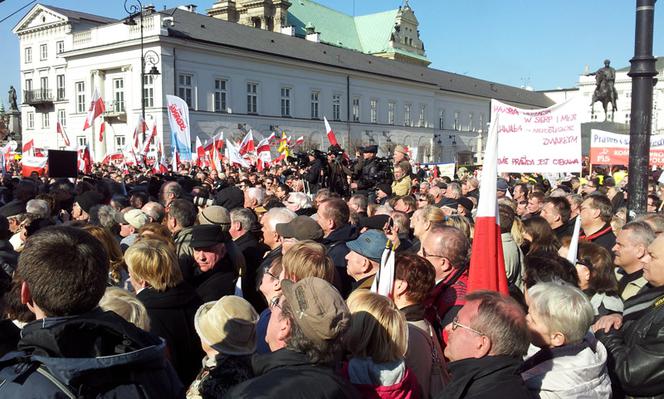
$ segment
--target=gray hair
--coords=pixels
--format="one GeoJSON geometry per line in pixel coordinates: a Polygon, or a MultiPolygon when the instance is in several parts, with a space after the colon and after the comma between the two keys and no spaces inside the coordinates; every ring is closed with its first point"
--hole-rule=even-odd
{"type": "Polygon", "coordinates": [[[526,353],[530,343],[529,334],[524,312],[519,304],[510,297],[502,296],[499,292],[489,291],[476,291],[466,296],[466,303],[473,301],[479,302],[476,316],[469,322],[470,326],[488,337],[491,342],[491,355],[495,356],[502,355],[517,357],[523,357],[526,353]]]}
{"type": "Polygon", "coordinates": [[[360,194],[355,194],[349,199],[349,203],[351,202],[355,203],[360,210],[366,212],[368,204],[368,200],[367,196],[360,194]]]}
{"type": "Polygon", "coordinates": [[[265,189],[261,187],[250,187],[245,190],[245,195],[252,199],[256,199],[257,205],[262,205],[264,201],[265,197],[265,189]]]}
{"type": "Polygon", "coordinates": [[[40,199],[32,199],[27,202],[26,207],[26,213],[27,213],[37,218],[43,218],[45,219],[49,217],[50,211],[48,203],[44,200],[40,199]]]}
{"type": "Polygon", "coordinates": [[[143,212],[151,218],[153,222],[160,223],[163,221],[165,214],[165,210],[162,204],[158,202],[150,201],[145,204],[141,209],[143,212]]]}
{"type": "Polygon", "coordinates": [[[528,289],[529,303],[529,311],[536,313],[546,327],[552,332],[559,332],[565,335],[566,344],[574,344],[583,340],[593,322],[594,310],[586,295],[579,289],[561,281],[538,283],[528,289]]]}
{"type": "Polygon", "coordinates": [[[297,217],[297,214],[289,209],[281,207],[273,208],[263,215],[262,222],[265,224],[267,220],[269,230],[274,231],[276,230],[276,225],[283,223],[288,223],[297,217]]]}
{"type": "Polygon", "coordinates": [[[234,208],[230,213],[230,217],[231,223],[239,222],[243,230],[247,231],[251,230],[252,226],[256,221],[256,218],[254,214],[250,209],[244,208],[234,208]]]}
{"type": "Polygon", "coordinates": [[[120,226],[116,220],[117,211],[109,205],[103,205],[98,208],[97,216],[99,223],[99,225],[108,231],[114,234],[119,234],[120,230],[120,226]]]}
{"type": "Polygon", "coordinates": [[[622,230],[630,231],[631,233],[632,240],[647,247],[652,243],[656,237],[655,233],[651,226],[647,222],[643,221],[632,221],[622,226],[622,230]]]}
{"type": "Polygon", "coordinates": [[[301,192],[292,192],[289,196],[288,201],[292,202],[298,205],[300,209],[304,209],[313,207],[312,206],[312,202],[310,198],[305,194],[301,192]]]}

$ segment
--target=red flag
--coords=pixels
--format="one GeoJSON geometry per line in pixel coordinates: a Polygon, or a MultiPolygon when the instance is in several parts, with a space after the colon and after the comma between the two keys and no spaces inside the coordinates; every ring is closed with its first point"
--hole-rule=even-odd
{"type": "Polygon", "coordinates": [[[296,139],[295,145],[302,145],[304,142],[304,138],[305,137],[301,136],[300,137],[296,139]]]}
{"type": "Polygon", "coordinates": [[[90,106],[84,125],[83,130],[85,130],[90,127],[94,120],[104,112],[105,112],[105,107],[104,103],[99,94],[98,90],[95,88],[90,106]]]}
{"type": "Polygon", "coordinates": [[[335,135],[329,123],[326,118],[327,117],[324,117],[324,121],[328,139],[331,145],[338,145],[338,143],[335,135]]]}
{"type": "Polygon", "coordinates": [[[89,149],[87,145],[86,145],[83,149],[79,150],[79,170],[81,170],[85,173],[87,174],[91,173],[92,167],[92,163],[89,149]]]}
{"type": "Polygon", "coordinates": [[[255,151],[255,147],[252,130],[249,130],[249,131],[244,137],[242,141],[239,146],[239,154],[242,155],[255,151]]]}
{"type": "Polygon", "coordinates": [[[99,141],[102,142],[103,142],[103,137],[105,130],[105,123],[106,122],[102,121],[99,133],[99,141]]]}
{"type": "Polygon", "coordinates": [[[27,142],[23,144],[22,149],[22,153],[24,154],[34,148],[34,139],[32,139],[27,142]]]}
{"type": "Polygon", "coordinates": [[[64,129],[59,120],[56,123],[56,131],[62,138],[66,147],[70,147],[70,142],[65,130],[64,129]]]}
{"type": "Polygon", "coordinates": [[[196,164],[198,167],[202,167],[205,157],[205,149],[198,136],[196,136],[196,164]]]}
{"type": "Polygon", "coordinates": [[[508,296],[507,278],[505,270],[500,227],[497,217],[497,200],[496,196],[497,180],[497,144],[498,140],[497,129],[498,122],[494,121],[491,125],[487,142],[481,179],[480,192],[476,218],[469,272],[468,291],[487,290],[497,291],[508,296]]]}
{"type": "Polygon", "coordinates": [[[157,137],[157,125],[155,120],[151,134],[147,137],[143,147],[144,147],[142,152],[143,154],[147,154],[149,152],[149,148],[151,141],[157,137]]]}
{"type": "Polygon", "coordinates": [[[48,157],[44,157],[24,156],[21,160],[22,167],[21,168],[21,174],[25,177],[29,177],[33,172],[37,172],[40,176],[44,176],[47,166],[48,157]]]}

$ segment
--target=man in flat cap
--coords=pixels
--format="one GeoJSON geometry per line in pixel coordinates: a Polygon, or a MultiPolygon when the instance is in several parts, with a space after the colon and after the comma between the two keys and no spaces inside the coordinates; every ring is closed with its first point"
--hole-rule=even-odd
{"type": "Polygon", "coordinates": [[[360,235],[357,239],[346,243],[350,251],[346,256],[347,263],[347,272],[355,281],[353,284],[353,290],[358,289],[370,289],[373,283],[376,274],[379,268],[382,255],[387,243],[387,238],[383,232],[378,230],[370,229],[360,235]]]}
{"type": "Polygon", "coordinates": [[[363,157],[359,159],[355,169],[359,171],[358,172],[355,177],[355,181],[351,185],[351,189],[362,192],[366,192],[373,188],[376,183],[376,178],[378,171],[378,165],[376,161],[376,156],[378,149],[377,144],[364,147],[359,147],[363,157]]]}
{"type": "Polygon", "coordinates": [[[194,275],[192,283],[203,302],[215,301],[226,295],[233,295],[235,291],[235,285],[238,275],[238,270],[228,254],[230,245],[234,245],[228,234],[223,232],[218,225],[197,225],[192,228],[190,245],[193,250],[193,255],[198,268],[194,275]]]}

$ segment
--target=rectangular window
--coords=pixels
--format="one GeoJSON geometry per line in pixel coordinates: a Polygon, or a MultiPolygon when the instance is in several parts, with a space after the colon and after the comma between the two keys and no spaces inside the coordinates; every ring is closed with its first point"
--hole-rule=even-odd
{"type": "Polygon", "coordinates": [[[453,128],[457,131],[460,130],[460,121],[459,117],[460,115],[458,111],[456,112],[454,112],[454,124],[453,128]]]}
{"type": "Polygon", "coordinates": [[[64,52],[64,41],[57,41],[56,44],[56,54],[60,54],[64,52]]]}
{"type": "Polygon", "coordinates": [[[251,83],[247,83],[247,113],[252,114],[258,114],[257,104],[258,88],[258,83],[249,82],[251,83]]]}
{"type": "Polygon", "coordinates": [[[193,108],[193,88],[192,84],[193,76],[189,74],[179,74],[178,79],[178,96],[185,101],[189,108],[193,108]]]}
{"type": "Polygon", "coordinates": [[[57,96],[57,100],[64,100],[65,98],[65,74],[61,74],[56,76],[56,87],[57,91],[56,96],[57,96]]]}
{"type": "Polygon", "coordinates": [[[333,99],[332,104],[333,102],[333,108],[332,112],[333,120],[338,121],[342,120],[341,119],[340,115],[341,115],[340,111],[341,107],[341,96],[339,95],[333,95],[333,99]]]}
{"type": "Polygon", "coordinates": [[[86,146],[87,144],[87,140],[86,136],[77,136],[77,143],[78,147],[86,146]]]}
{"type": "Polygon", "coordinates": [[[440,110],[439,115],[439,128],[440,130],[444,130],[445,122],[445,110],[440,110]]]}
{"type": "Polygon", "coordinates": [[[404,107],[404,126],[411,126],[412,121],[411,116],[411,108],[412,108],[411,104],[405,104],[404,107]]]}
{"type": "Polygon", "coordinates": [[[29,92],[33,90],[33,88],[32,79],[26,79],[25,82],[24,87],[26,92],[27,92],[29,96],[30,94],[29,92]]]}
{"type": "Polygon", "coordinates": [[[48,56],[48,49],[47,44],[41,44],[40,47],[40,60],[42,61],[47,60],[48,56]]]}
{"type": "Polygon", "coordinates": [[[474,131],[474,114],[472,113],[469,114],[468,131],[474,131]]]}
{"type": "Polygon", "coordinates": [[[26,47],[24,50],[24,62],[27,63],[31,63],[32,61],[32,48],[30,47],[26,47]]]}
{"type": "Polygon", "coordinates": [[[145,107],[154,107],[154,75],[144,75],[144,99],[145,107]]]}
{"type": "Polygon", "coordinates": [[[377,123],[378,115],[377,117],[378,111],[378,101],[375,99],[371,99],[370,102],[370,119],[371,123],[377,123]]]}
{"type": "Polygon", "coordinates": [[[79,113],[83,113],[86,111],[85,96],[85,83],[83,82],[76,82],[75,84],[76,98],[76,112],[79,113]]]}
{"type": "Polygon", "coordinates": [[[319,100],[320,92],[318,91],[313,91],[311,92],[310,101],[311,101],[310,108],[310,115],[312,119],[319,119],[319,100]]]}
{"type": "Polygon", "coordinates": [[[214,112],[227,112],[227,80],[221,79],[215,79],[214,102],[214,112]]]}
{"type": "Polygon", "coordinates": [[[124,135],[119,135],[115,136],[115,150],[118,152],[123,150],[126,144],[126,139],[124,135]]]}
{"type": "Polygon", "coordinates": [[[426,105],[422,104],[420,105],[420,109],[418,121],[418,126],[421,127],[426,127],[426,105]]]}
{"type": "Polygon", "coordinates": [[[290,117],[291,115],[291,88],[283,87],[281,89],[281,116],[284,117],[290,117]]]}
{"type": "Polygon", "coordinates": [[[28,112],[27,115],[27,129],[34,129],[34,112],[28,112]]]}
{"type": "Polygon", "coordinates": [[[48,77],[40,77],[40,92],[39,94],[41,99],[45,99],[50,98],[49,91],[48,77]]]}
{"type": "Polygon", "coordinates": [[[60,122],[61,126],[66,127],[66,110],[64,109],[59,109],[57,112],[57,120],[60,122]]]}
{"type": "Polygon", "coordinates": [[[360,99],[356,97],[352,99],[352,120],[355,122],[359,122],[360,118],[360,99]]]}
{"type": "Polygon", "coordinates": [[[395,109],[396,105],[394,102],[390,101],[388,104],[388,119],[387,123],[391,125],[394,125],[395,123],[395,109]]]}
{"type": "Polygon", "coordinates": [[[484,123],[485,125],[485,117],[483,113],[482,112],[479,116],[479,132],[483,132],[485,128],[484,123]]]}
{"type": "Polygon", "coordinates": [[[46,112],[42,114],[42,128],[44,128],[45,129],[50,127],[50,113],[46,112]]]}
{"type": "Polygon", "coordinates": [[[124,87],[124,82],[122,78],[118,78],[112,80],[113,88],[113,112],[125,112],[124,87]]]}

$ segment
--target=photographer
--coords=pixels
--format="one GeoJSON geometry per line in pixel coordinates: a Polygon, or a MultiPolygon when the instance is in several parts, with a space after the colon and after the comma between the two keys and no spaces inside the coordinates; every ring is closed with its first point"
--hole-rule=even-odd
{"type": "Polygon", "coordinates": [[[351,185],[351,189],[352,189],[358,192],[365,192],[372,189],[377,183],[376,179],[379,170],[379,166],[376,160],[376,154],[378,150],[377,144],[364,147],[360,147],[359,150],[362,154],[362,158],[359,159],[355,169],[359,171],[354,177],[354,181],[351,185]]]}
{"type": "Polygon", "coordinates": [[[314,193],[318,191],[321,187],[321,183],[324,178],[324,153],[318,150],[312,150],[308,152],[309,166],[303,177],[308,184],[309,192],[314,193]]]}
{"type": "Polygon", "coordinates": [[[326,187],[331,191],[336,193],[342,197],[347,197],[349,194],[349,187],[347,179],[347,176],[353,175],[351,171],[343,158],[343,149],[338,145],[331,145],[328,149],[327,159],[329,171],[326,187]]]}

